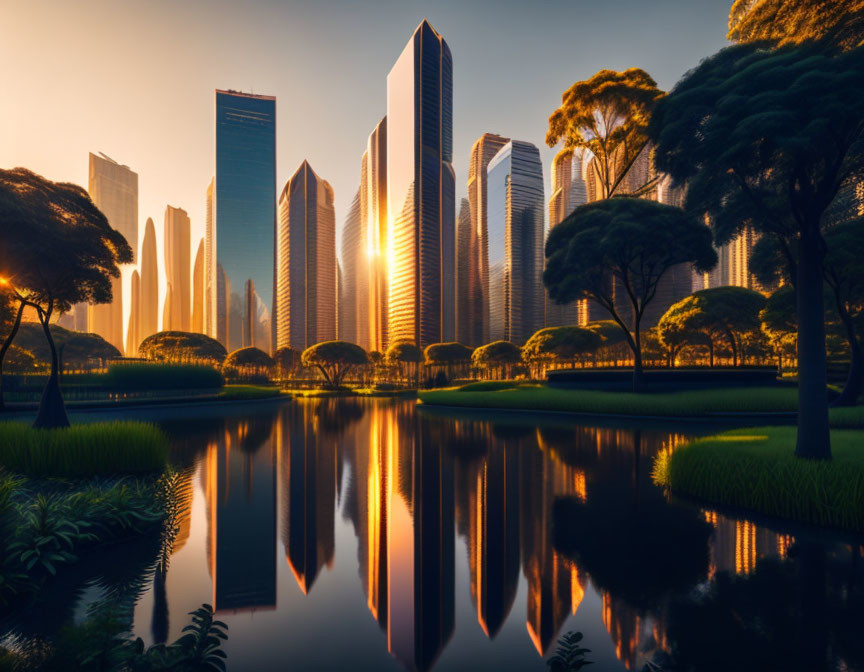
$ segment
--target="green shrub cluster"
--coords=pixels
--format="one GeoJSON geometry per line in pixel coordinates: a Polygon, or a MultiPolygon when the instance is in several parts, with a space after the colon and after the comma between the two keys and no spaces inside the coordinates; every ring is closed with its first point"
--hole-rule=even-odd
{"type": "Polygon", "coordinates": [[[278,397],[282,394],[280,388],[272,386],[242,385],[227,385],[220,393],[218,398],[221,400],[231,401],[254,400],[278,397]]]}
{"type": "Polygon", "coordinates": [[[832,430],[833,459],[825,461],[800,459],[794,456],[796,427],[766,427],[735,430],[698,440],[670,454],[661,454],[656,461],[653,474],[655,482],[677,493],[716,504],[758,512],[767,515],[815,525],[841,528],[862,532],[864,525],[864,431],[832,430]]]}
{"type": "Polygon", "coordinates": [[[196,364],[136,363],[113,364],[100,382],[105,386],[125,390],[159,390],[202,389],[221,388],[224,384],[223,376],[218,370],[210,366],[196,364]]]}
{"type": "Polygon", "coordinates": [[[34,429],[24,423],[6,422],[0,424],[0,466],[11,472],[37,477],[58,477],[67,478],[134,474],[160,471],[165,468],[168,457],[168,441],[163,432],[153,425],[134,422],[121,422],[82,424],[60,429],[34,429]]]}

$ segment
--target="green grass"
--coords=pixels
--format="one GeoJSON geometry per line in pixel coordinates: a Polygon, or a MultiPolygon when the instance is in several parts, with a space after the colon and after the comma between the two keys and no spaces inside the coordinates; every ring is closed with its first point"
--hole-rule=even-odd
{"type": "Polygon", "coordinates": [[[24,423],[6,422],[0,424],[0,466],[11,472],[37,477],[83,478],[95,476],[109,476],[160,471],[165,468],[168,457],[168,439],[158,428],[149,424],[133,422],[118,422],[83,424],[61,429],[34,429],[24,423]]]}
{"type": "Polygon", "coordinates": [[[833,408],[829,410],[829,420],[832,427],[840,429],[864,429],[864,404],[852,407],[847,407],[833,408]]]}
{"type": "Polygon", "coordinates": [[[461,392],[493,392],[517,387],[519,383],[515,381],[499,380],[481,381],[470,383],[463,385],[457,389],[461,392]]]}
{"type": "Polygon", "coordinates": [[[282,395],[281,391],[278,387],[249,385],[227,385],[219,394],[217,398],[220,400],[237,401],[246,400],[254,400],[278,397],[282,395]]]}
{"type": "Polygon", "coordinates": [[[797,390],[787,387],[734,389],[696,390],[666,393],[635,393],[551,388],[547,386],[525,384],[504,389],[475,391],[455,388],[420,391],[419,397],[423,404],[511,410],[559,411],[601,415],[606,414],[645,416],[696,417],[719,413],[764,413],[796,411],[797,390]]]}
{"type": "Polygon", "coordinates": [[[108,387],[126,390],[172,390],[220,388],[225,384],[221,373],[212,367],[204,365],[188,364],[146,363],[145,362],[115,364],[110,367],[107,373],[102,376],[101,384],[108,387]]]}
{"type": "Polygon", "coordinates": [[[662,452],[655,463],[653,475],[655,482],[677,493],[715,504],[757,512],[766,515],[814,525],[842,528],[859,532],[864,531],[864,431],[832,430],[832,461],[803,460],[794,456],[796,427],[769,427],[734,430],[695,441],[669,455],[662,452]]]}

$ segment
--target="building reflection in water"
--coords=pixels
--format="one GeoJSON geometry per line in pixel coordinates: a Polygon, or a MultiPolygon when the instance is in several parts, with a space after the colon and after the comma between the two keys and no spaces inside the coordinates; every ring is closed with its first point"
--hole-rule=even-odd
{"type": "MultiPolygon", "coordinates": [[[[276,608],[277,492],[281,494],[281,534],[286,560],[302,593],[308,594],[337,556],[336,510],[350,523],[357,538],[357,568],[369,616],[379,624],[388,652],[409,670],[430,670],[453,638],[455,626],[455,535],[465,539],[470,584],[465,587],[484,637],[495,640],[513,614],[522,576],[526,587],[525,629],[538,655],[547,657],[565,629],[589,590],[599,595],[601,618],[621,667],[635,671],[668,660],[675,648],[674,605],[684,595],[709,592],[721,574],[744,578],[756,576],[765,560],[785,561],[796,540],[741,520],[672,503],[651,482],[651,464],[657,452],[673,450],[685,440],[677,433],[639,429],[577,427],[565,422],[510,419],[494,420],[417,410],[401,400],[297,400],[275,414],[220,420],[218,431],[209,431],[201,472],[208,524],[207,553],[215,608],[221,612],[276,608]],[[570,503],[569,519],[576,527],[561,526],[562,503],[570,503]]],[[[151,628],[155,639],[164,641],[168,624],[163,575],[157,578],[151,628]]],[[[175,551],[181,550],[190,534],[188,513],[180,521],[175,551]]]]}
{"type": "Polygon", "coordinates": [[[272,439],[273,419],[272,415],[248,416],[242,420],[226,419],[223,433],[207,445],[203,471],[208,523],[208,560],[213,589],[213,605],[216,612],[270,609],[276,608],[276,453],[272,439]]]}

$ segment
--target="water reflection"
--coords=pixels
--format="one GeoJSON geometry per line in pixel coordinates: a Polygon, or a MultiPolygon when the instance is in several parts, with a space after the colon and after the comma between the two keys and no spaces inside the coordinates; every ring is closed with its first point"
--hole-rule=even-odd
{"type": "Polygon", "coordinates": [[[673,450],[692,432],[630,427],[580,427],[568,421],[504,415],[488,417],[418,411],[410,401],[331,399],[299,401],[252,415],[162,424],[175,440],[175,459],[197,469],[189,515],[182,520],[168,577],[155,578],[136,615],[136,633],[160,642],[177,636],[167,614],[184,613],[201,602],[200,577],[205,567],[215,606],[233,628],[228,647],[230,669],[275,669],[278,661],[325,668],[338,665],[374,669],[543,669],[556,640],[567,630],[582,630],[598,670],[642,670],[648,662],[660,670],[795,669],[857,669],[862,646],[848,633],[863,622],[860,545],[826,535],[815,541],[669,500],[649,480],[652,461],[657,452],[673,450]],[[773,590],[785,591],[781,607],[769,607],[773,590]],[[337,627],[344,646],[327,646],[337,627]],[[776,645],[788,647],[782,656],[769,656],[776,645]]]}

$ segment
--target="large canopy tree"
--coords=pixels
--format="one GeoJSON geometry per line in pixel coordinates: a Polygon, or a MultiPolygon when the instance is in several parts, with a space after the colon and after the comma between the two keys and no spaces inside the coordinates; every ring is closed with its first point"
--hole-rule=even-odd
{"type": "Polygon", "coordinates": [[[592,354],[599,348],[603,341],[599,333],[591,329],[573,326],[550,327],[539,330],[529,339],[522,348],[522,355],[524,360],[533,367],[541,368],[547,365],[555,363],[567,363],[572,364],[577,360],[592,354]]]}
{"type": "Polygon", "coordinates": [[[864,0],[735,0],[730,10],[728,39],[737,42],[749,42],[768,41],[779,45],[798,44],[810,41],[823,41],[843,49],[851,49],[864,45],[864,0]]]}
{"type": "Polygon", "coordinates": [[[546,142],[551,148],[563,140],[564,151],[590,152],[594,158],[602,198],[608,198],[615,194],[626,174],[648,142],[647,129],[652,110],[663,92],[657,88],[656,82],[642,69],[631,68],[622,72],[603,69],[587,80],[574,83],[562,96],[562,105],[550,116],[546,142]]]}
{"type": "Polygon", "coordinates": [[[319,343],[304,350],[301,357],[302,364],[306,367],[317,367],[324,377],[326,386],[331,389],[338,389],[347,375],[357,367],[363,366],[369,363],[367,353],[359,346],[348,342],[335,340],[319,343]]]}
{"type": "Polygon", "coordinates": [[[543,278],[551,299],[561,304],[584,298],[591,299],[603,307],[623,332],[634,356],[633,389],[639,390],[642,378],[641,322],[646,309],[655,297],[659,284],[669,269],[680,264],[692,264],[698,270],[708,270],[716,264],[717,256],[712,245],[710,231],[699,221],[678,208],[647,200],[629,197],[617,197],[581,206],[550,231],[546,246],[547,263],[543,278]]]}
{"type": "Polygon", "coordinates": [[[795,357],[797,330],[796,301],[794,288],[790,285],[784,285],[778,288],[767,297],[765,306],[759,314],[763,332],[767,337],[778,359],[778,370],[782,375],[783,369],[784,356],[795,357]]]}
{"type": "MultiPolygon", "coordinates": [[[[401,341],[393,344],[388,348],[385,357],[386,362],[392,366],[398,366],[401,372],[406,368],[410,373],[415,385],[417,385],[419,380],[419,369],[424,360],[423,353],[413,342],[405,341],[401,341]]],[[[409,376],[405,375],[406,381],[409,376]]]]}
{"type": "Polygon", "coordinates": [[[233,351],[226,357],[222,365],[222,371],[225,376],[244,380],[260,378],[270,378],[276,363],[268,354],[258,348],[249,346],[233,351]]]}
{"type": "Polygon", "coordinates": [[[522,363],[522,350],[510,341],[498,340],[475,349],[471,357],[473,367],[492,373],[497,372],[499,378],[511,378],[513,366],[522,363]]]}
{"type": "Polygon", "coordinates": [[[772,49],[757,44],[729,47],[708,59],[686,75],[656,107],[649,131],[655,146],[656,167],[688,185],[686,206],[691,212],[709,216],[717,245],[730,241],[746,224],[775,239],[787,258],[797,249],[796,283],[799,323],[799,418],[796,454],[805,458],[831,458],[828,418],[823,282],[823,261],[826,245],[823,235],[823,216],[844,183],[863,166],[864,149],[864,48],[837,54],[809,46],[772,49]]]}
{"type": "Polygon", "coordinates": [[[139,352],[141,356],[149,360],[179,363],[205,363],[220,367],[227,355],[225,347],[218,341],[203,334],[178,331],[162,331],[145,338],[139,346],[139,352]]]}
{"type": "Polygon", "coordinates": [[[105,303],[112,300],[111,279],[120,276],[119,264],[132,262],[132,250],[122,234],[112,228],[105,217],[93,203],[86,191],[77,185],[53,182],[23,168],[0,171],[0,274],[19,302],[35,309],[51,352],[51,371],[33,427],[61,427],[69,424],[59,384],[59,356],[49,325],[54,317],[68,311],[76,302],[105,303]]]}
{"type": "Polygon", "coordinates": [[[21,319],[25,304],[16,302],[12,292],[5,278],[0,278],[0,411],[5,410],[5,405],[3,391],[3,364],[21,323],[21,319]]]}
{"type": "Polygon", "coordinates": [[[277,349],[274,353],[273,358],[276,364],[277,374],[281,379],[286,379],[295,373],[300,365],[301,353],[294,349],[288,346],[284,346],[277,349]]]}
{"type": "Polygon", "coordinates": [[[681,339],[691,345],[706,343],[709,347],[712,367],[716,347],[721,342],[728,344],[732,354],[733,366],[738,366],[743,342],[748,339],[752,340],[761,333],[760,313],[765,306],[766,300],[762,293],[742,287],[726,286],[698,291],[673,305],[665,313],[658,324],[661,338],[668,347],[681,339]]]}
{"type": "Polygon", "coordinates": [[[470,347],[458,342],[443,343],[431,344],[425,348],[424,353],[425,364],[429,367],[438,367],[446,372],[446,376],[448,380],[452,379],[454,369],[463,369],[470,363],[473,351],[470,347]]]}

